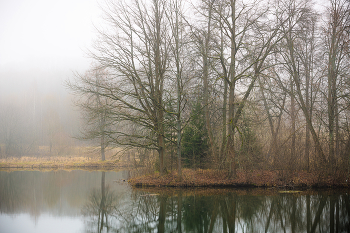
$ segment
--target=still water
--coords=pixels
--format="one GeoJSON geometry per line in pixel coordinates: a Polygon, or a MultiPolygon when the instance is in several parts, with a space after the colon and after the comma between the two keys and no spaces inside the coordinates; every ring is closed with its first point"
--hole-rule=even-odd
{"type": "Polygon", "coordinates": [[[128,171],[117,172],[59,171],[42,172],[36,171],[18,171],[8,172],[0,171],[0,233],[45,232],[350,232],[349,218],[350,214],[350,199],[348,191],[312,191],[288,193],[271,190],[197,189],[133,189],[124,180],[128,178],[128,171]]]}

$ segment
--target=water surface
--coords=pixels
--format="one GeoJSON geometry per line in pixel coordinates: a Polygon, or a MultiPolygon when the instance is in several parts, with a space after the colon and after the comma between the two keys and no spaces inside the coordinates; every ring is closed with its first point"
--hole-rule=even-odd
{"type": "Polygon", "coordinates": [[[22,171],[6,172],[0,171],[0,232],[12,233],[33,232],[183,232],[350,232],[349,218],[350,214],[350,199],[347,191],[310,191],[287,193],[282,193],[277,190],[259,190],[255,189],[247,190],[221,189],[133,189],[124,180],[128,178],[128,171],[115,172],[61,171],[42,172],[38,171],[22,171]]]}

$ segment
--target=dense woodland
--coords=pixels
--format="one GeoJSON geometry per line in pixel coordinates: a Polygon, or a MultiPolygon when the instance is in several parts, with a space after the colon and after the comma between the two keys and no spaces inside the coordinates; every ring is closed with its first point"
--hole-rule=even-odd
{"type": "MultiPolygon", "coordinates": [[[[94,62],[89,71],[76,75],[65,84],[76,97],[75,102],[81,109],[85,121],[81,138],[94,141],[101,147],[102,160],[107,149],[115,147],[124,148],[123,152],[133,154],[137,165],[148,165],[163,173],[176,168],[181,176],[181,167],[225,169],[231,177],[236,175],[236,170],[270,169],[320,171],[349,171],[350,163],[350,88],[350,0],[330,0],[319,6],[308,0],[250,0],[200,0],[196,1],[174,0],[154,0],[114,1],[110,0],[103,5],[105,25],[97,27],[99,37],[89,54],[94,62]]],[[[49,140],[49,137],[42,136],[43,140],[49,140]]]]}
{"type": "Polygon", "coordinates": [[[99,29],[99,38],[90,54],[96,64],[87,73],[79,75],[67,84],[79,97],[78,103],[84,112],[86,123],[85,138],[99,138],[102,154],[105,147],[115,146],[127,149],[138,148],[139,161],[153,161],[161,174],[167,170],[177,168],[181,175],[181,166],[226,169],[231,176],[235,174],[237,169],[270,169],[313,170],[326,169],[332,171],[349,169],[350,143],[349,118],[350,52],[349,48],[350,28],[350,2],[346,0],[331,0],[322,9],[316,8],[312,1],[304,0],[265,1],[213,0],[192,2],[175,0],[158,0],[148,1],[136,0],[131,3],[124,1],[108,1],[105,7],[105,27],[99,29]],[[157,152],[156,161],[152,156],[157,152]]]}

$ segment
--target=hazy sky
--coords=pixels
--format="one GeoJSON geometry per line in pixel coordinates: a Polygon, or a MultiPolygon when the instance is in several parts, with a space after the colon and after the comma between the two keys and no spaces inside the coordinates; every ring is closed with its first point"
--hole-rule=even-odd
{"type": "Polygon", "coordinates": [[[93,24],[98,24],[101,15],[97,0],[0,0],[0,92],[6,92],[15,91],[15,86],[36,82],[39,86],[48,87],[60,85],[62,81],[73,75],[71,71],[82,71],[89,67],[90,62],[86,55],[87,48],[92,44],[93,38],[96,34],[93,24]]]}
{"type": "MultiPolygon", "coordinates": [[[[98,5],[102,0],[0,0],[0,94],[8,93],[20,91],[30,84],[35,83],[42,89],[50,91],[54,87],[62,88],[62,82],[72,76],[72,71],[77,71],[82,72],[89,67],[90,61],[86,55],[86,51],[92,43],[95,34],[94,24],[98,26],[101,21],[101,11],[98,5]]],[[[326,0],[318,0],[320,4],[326,0]]]]}

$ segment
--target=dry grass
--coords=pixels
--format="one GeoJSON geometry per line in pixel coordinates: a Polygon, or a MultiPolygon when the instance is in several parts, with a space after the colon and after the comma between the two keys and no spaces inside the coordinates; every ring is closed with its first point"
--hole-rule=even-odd
{"type": "Polygon", "coordinates": [[[60,157],[56,156],[52,157],[43,157],[39,158],[33,157],[24,157],[18,158],[14,158],[0,159],[0,167],[2,170],[11,169],[61,169],[84,168],[109,169],[127,167],[129,166],[126,162],[117,160],[115,159],[111,159],[104,161],[99,160],[88,157],[60,157]]]}
{"type": "Polygon", "coordinates": [[[302,171],[298,172],[269,171],[259,170],[249,171],[251,172],[238,171],[236,178],[229,178],[226,172],[209,169],[205,170],[201,170],[183,169],[182,175],[182,179],[180,180],[176,171],[167,174],[162,176],[158,174],[153,174],[135,177],[129,180],[130,183],[135,186],[150,187],[277,187],[294,189],[295,188],[322,187],[349,187],[345,175],[344,177],[340,174],[335,174],[322,177],[322,178],[314,173],[310,173],[302,171]]]}

